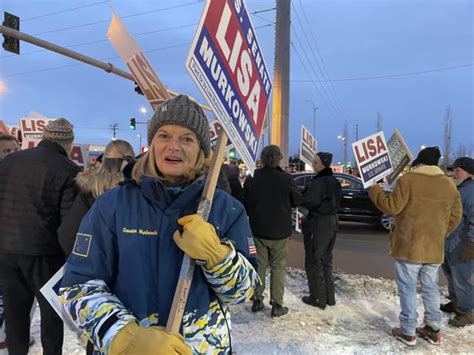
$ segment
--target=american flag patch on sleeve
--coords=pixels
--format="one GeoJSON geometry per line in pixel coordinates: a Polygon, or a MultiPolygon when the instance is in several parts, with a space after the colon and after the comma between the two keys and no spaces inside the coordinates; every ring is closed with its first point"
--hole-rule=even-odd
{"type": "Polygon", "coordinates": [[[249,237],[248,238],[249,253],[252,257],[253,256],[257,254],[257,252],[254,240],[252,236],[251,236],[249,237]]]}

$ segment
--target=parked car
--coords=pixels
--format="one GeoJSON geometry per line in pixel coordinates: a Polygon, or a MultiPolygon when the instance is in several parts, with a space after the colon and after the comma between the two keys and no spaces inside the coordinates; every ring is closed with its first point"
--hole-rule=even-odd
{"type": "MultiPolygon", "coordinates": [[[[338,179],[341,184],[342,190],[342,195],[341,206],[338,215],[340,220],[345,221],[352,221],[373,224],[381,226],[384,230],[389,231],[394,223],[394,217],[383,213],[377,209],[370,199],[367,192],[364,188],[361,179],[353,175],[341,173],[334,173],[334,176],[338,179]]],[[[315,173],[294,173],[292,175],[296,185],[303,189],[309,184],[315,173]]]]}

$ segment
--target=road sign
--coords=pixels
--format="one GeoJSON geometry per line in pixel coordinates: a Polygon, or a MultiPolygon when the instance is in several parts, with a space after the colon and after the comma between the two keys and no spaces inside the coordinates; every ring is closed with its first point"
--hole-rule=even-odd
{"type": "Polygon", "coordinates": [[[214,113],[250,171],[253,172],[256,166],[258,147],[272,84],[266,65],[245,5],[244,1],[216,0],[207,0],[185,66],[194,81],[212,108],[214,113]]]}

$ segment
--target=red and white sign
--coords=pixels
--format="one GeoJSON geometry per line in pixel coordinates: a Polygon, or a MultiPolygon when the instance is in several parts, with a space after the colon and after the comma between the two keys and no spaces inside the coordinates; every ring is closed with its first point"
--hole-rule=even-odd
{"type": "Polygon", "coordinates": [[[311,165],[314,157],[317,151],[317,142],[314,136],[302,125],[301,137],[300,156],[300,160],[306,164],[311,165]]]}
{"type": "Polygon", "coordinates": [[[26,149],[30,149],[36,147],[43,138],[43,133],[44,127],[53,119],[45,118],[20,118],[20,128],[22,136],[22,150],[26,149]]]}
{"type": "MultiPolygon", "coordinates": [[[[219,133],[222,129],[222,127],[218,120],[211,120],[213,121],[209,121],[209,125],[210,143],[211,149],[214,149],[217,143],[219,133]]],[[[227,143],[226,150],[227,150],[233,147],[232,143],[229,140],[227,143]]]]}
{"type": "Polygon", "coordinates": [[[228,137],[238,151],[244,162],[252,173],[256,167],[258,147],[272,85],[271,79],[269,74],[249,16],[243,0],[236,1],[226,0],[207,0],[185,66],[197,86],[212,108],[214,113],[224,129],[228,137]]]}
{"type": "Polygon", "coordinates": [[[69,155],[69,158],[73,161],[80,167],[84,168],[87,166],[88,160],[89,148],[89,144],[74,144],[69,155]]]}
{"type": "Polygon", "coordinates": [[[113,13],[112,19],[107,33],[107,37],[124,62],[126,63],[134,77],[138,85],[155,111],[159,104],[170,97],[169,93],[158,77],[145,56],[136,42],[122,23],[117,15],[113,13]]]}
{"type": "Polygon", "coordinates": [[[393,170],[389,152],[384,136],[383,131],[382,131],[353,143],[352,145],[356,161],[364,187],[365,188],[369,186],[374,182],[390,174],[393,170]]]}

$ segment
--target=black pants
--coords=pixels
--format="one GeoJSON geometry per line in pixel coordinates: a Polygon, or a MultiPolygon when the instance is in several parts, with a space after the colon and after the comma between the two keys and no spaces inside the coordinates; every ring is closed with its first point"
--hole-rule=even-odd
{"type": "Polygon", "coordinates": [[[328,304],[335,304],[335,294],[334,281],[332,269],[333,251],[336,239],[337,227],[338,221],[336,215],[320,215],[311,217],[310,225],[306,225],[304,229],[305,263],[305,268],[311,297],[321,306],[328,304]]]}
{"type": "Polygon", "coordinates": [[[5,329],[9,355],[28,355],[30,336],[30,312],[35,296],[39,303],[41,318],[41,341],[44,355],[56,355],[62,353],[63,335],[63,322],[39,291],[43,286],[65,262],[65,256],[61,254],[48,256],[31,256],[0,253],[0,283],[3,287],[5,318],[5,329]]]}

